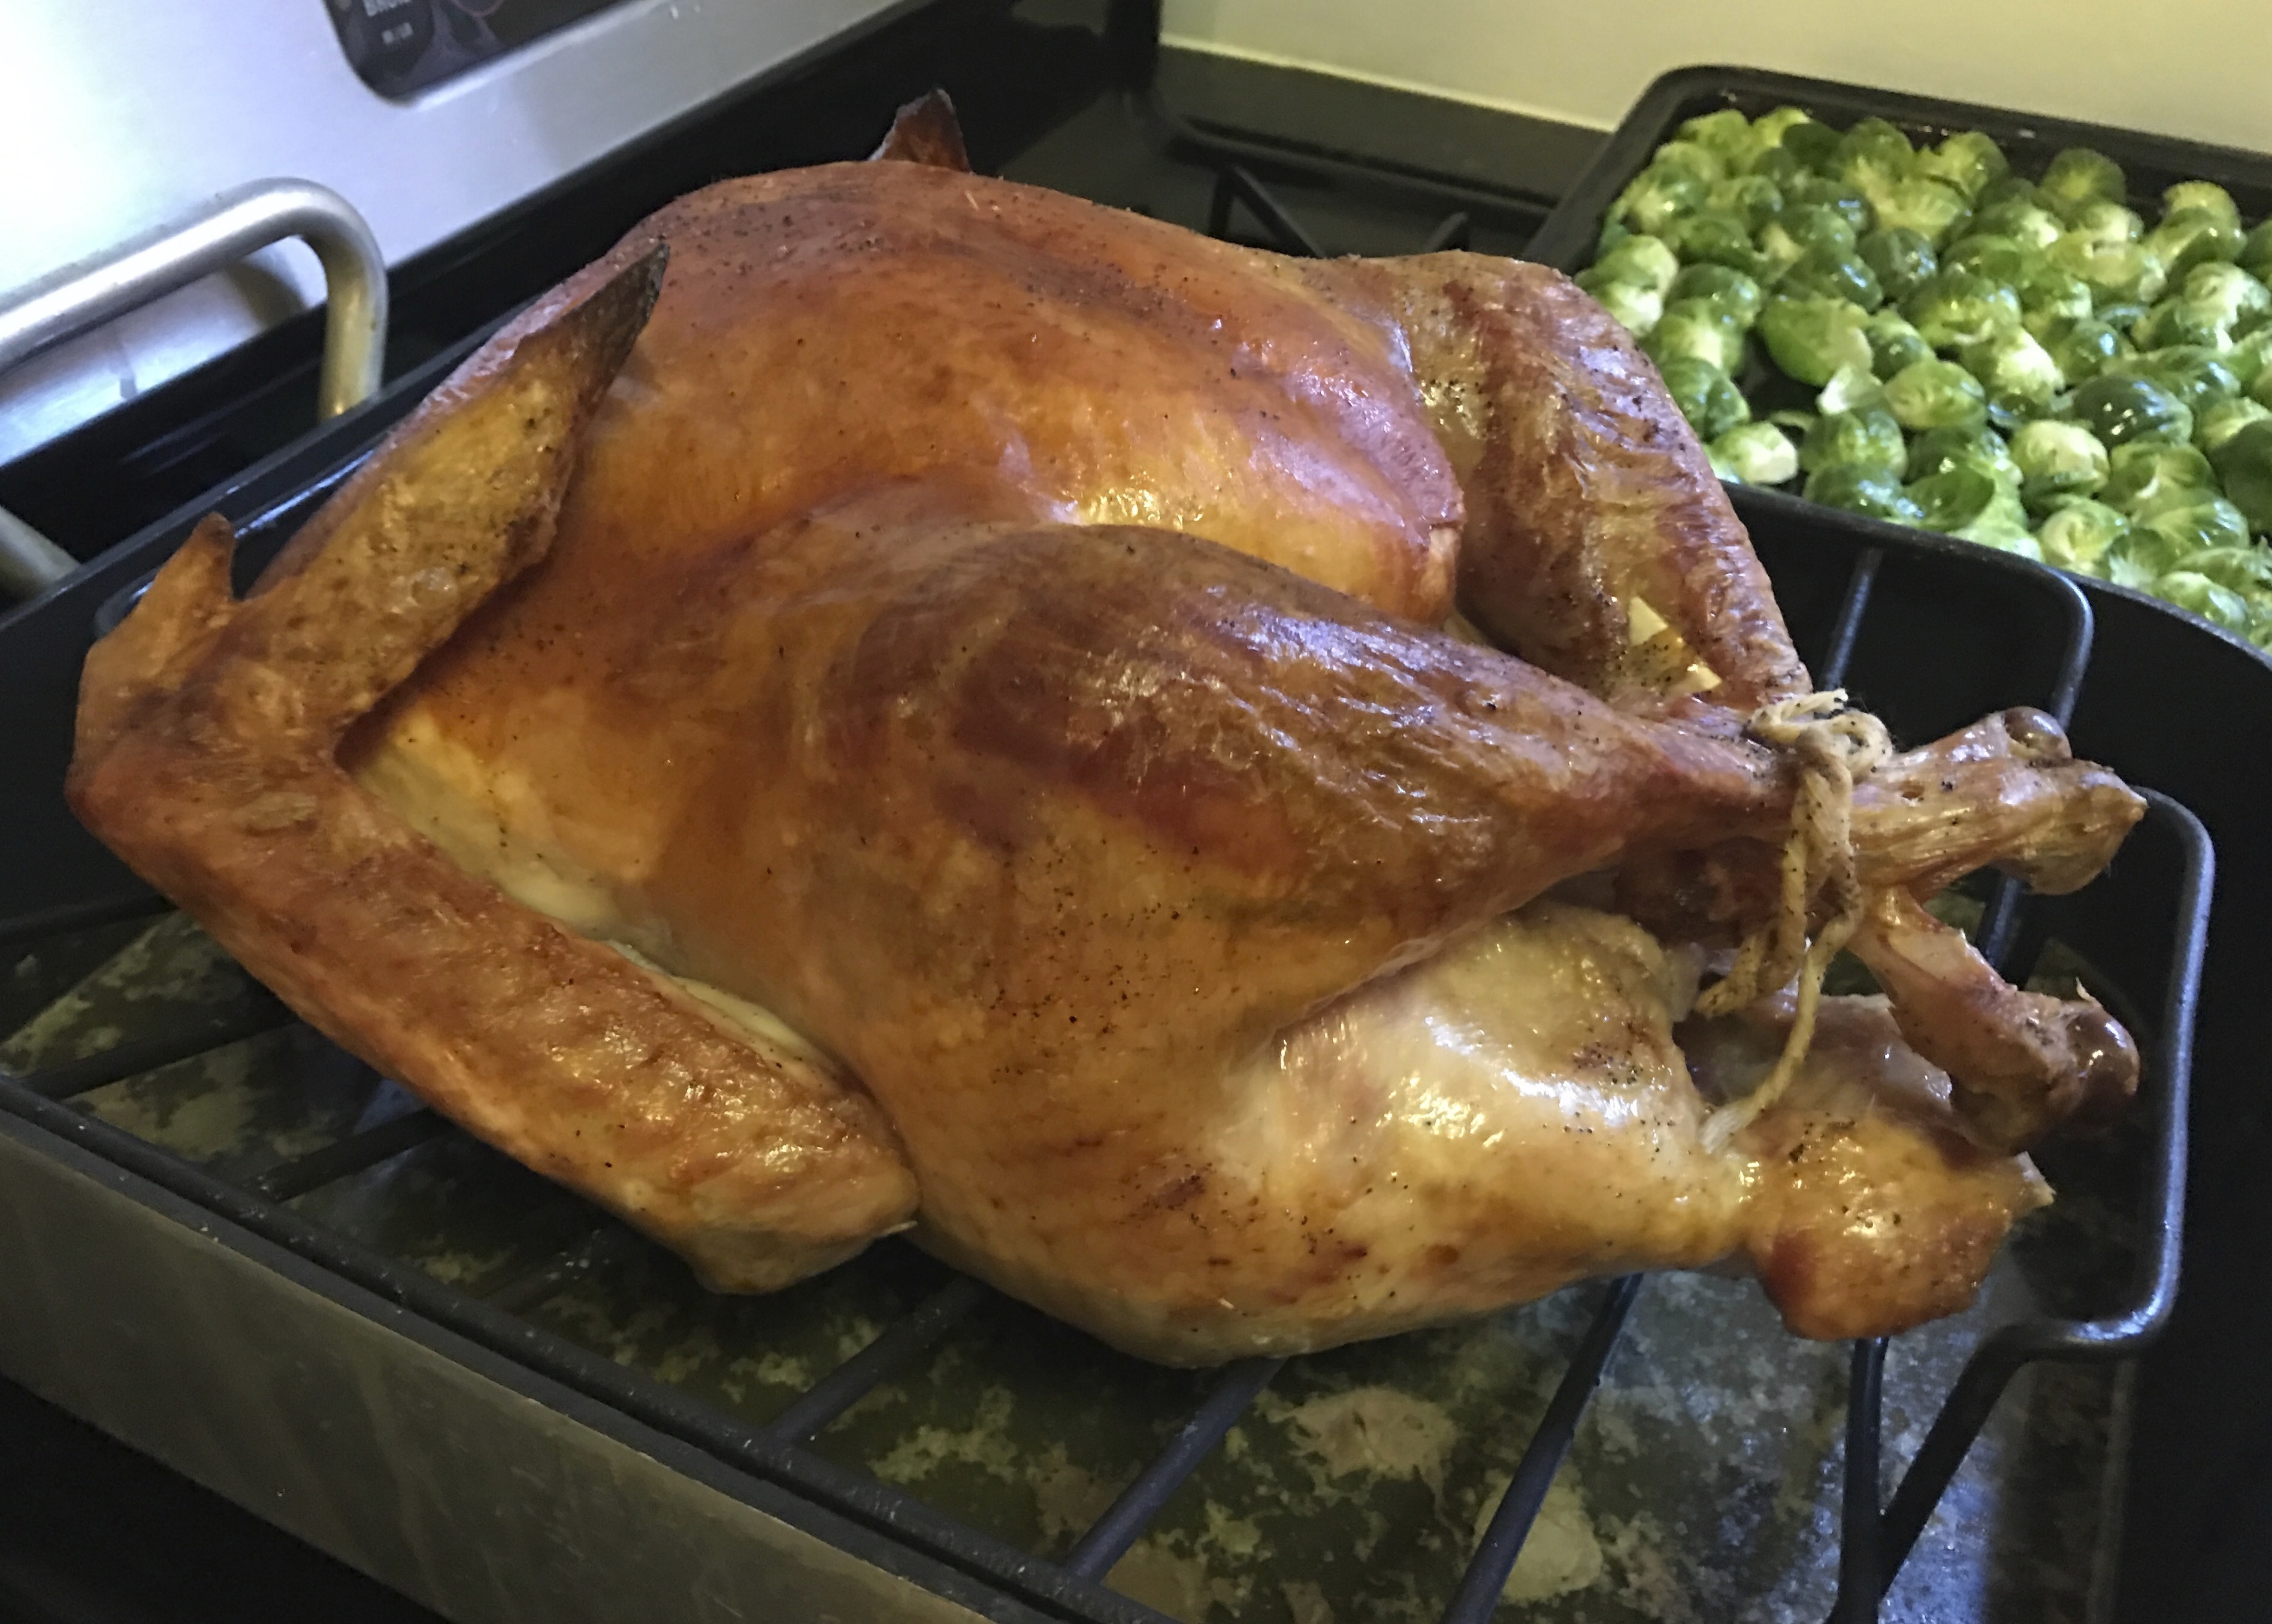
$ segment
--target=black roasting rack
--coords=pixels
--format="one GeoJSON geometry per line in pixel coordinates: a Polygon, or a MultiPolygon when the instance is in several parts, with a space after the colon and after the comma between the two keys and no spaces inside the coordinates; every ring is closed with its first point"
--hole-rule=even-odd
{"type": "MultiPolygon", "coordinates": [[[[1039,1557],[810,1446],[821,1429],[885,1381],[908,1370],[990,1296],[976,1281],[952,1276],[765,1425],[756,1426],[542,1328],[528,1313],[604,1254],[622,1233],[594,1213],[582,1238],[478,1297],[311,1220],[286,1203],[456,1130],[422,1109],[230,1183],[78,1110],[72,1102],[105,1085],[292,1022],[275,1002],[25,1075],[0,1074],[0,1107],[409,1311],[842,1519],[856,1553],[912,1551],[958,1575],[990,1617],[1161,1624],[1163,1615],[1105,1586],[1102,1579],[1279,1372],[1284,1360],[1255,1358],[1225,1367],[1160,1451],[1059,1560],[1039,1557]]],[[[1851,1349],[1835,1621],[1871,1620],[2000,1394],[2031,1362],[2121,1359],[2144,1350],[2170,1316],[2177,1292],[2186,1176],[2189,1059],[2213,874],[2208,836],[2185,805],[2149,790],[2149,812],[2126,855],[2115,907],[2153,973],[2113,974],[2097,992],[2139,1036],[2147,1061],[2139,1111],[2148,1116],[2134,1276],[2114,1313],[2089,1320],[2034,1318],[1994,1330],[1973,1353],[1891,1497],[1881,1503],[1880,1392],[1887,1343],[1864,1341],[1851,1349]]],[[[2095,634],[2092,602],[2066,577],[1963,544],[1868,523],[1829,526],[1796,502],[1750,514],[1761,553],[1821,687],[1856,680],[1863,697],[1910,738],[2002,704],[2031,703],[2069,721],[2089,670],[2095,634]]],[[[1445,206],[1425,248],[1465,244],[1479,219],[1499,229],[1538,213],[1521,199],[1330,154],[1244,141],[1192,124],[1147,95],[1157,5],[1116,6],[1109,43],[1123,86],[1177,159],[1214,171],[1213,229],[1308,255],[1320,247],[1278,192],[1282,175],[1301,184],[1398,186],[1445,206]]],[[[1592,1288],[1601,1299],[1446,1610],[1446,1624],[1489,1619],[1646,1281],[1635,1275],[1592,1288]]],[[[372,408],[256,468],[209,502],[237,519],[249,562],[270,554],[479,334],[389,390],[372,408]]],[[[178,544],[197,513],[186,512],[138,537],[67,592],[80,640],[122,613],[148,568],[178,544]]],[[[1977,938],[1992,960],[2023,969],[2079,916],[2066,899],[2026,899],[2007,881],[1986,896],[1977,938]]],[[[161,898],[124,894],[41,907],[0,923],[0,950],[13,954],[53,937],[164,911],[161,898]]]]}

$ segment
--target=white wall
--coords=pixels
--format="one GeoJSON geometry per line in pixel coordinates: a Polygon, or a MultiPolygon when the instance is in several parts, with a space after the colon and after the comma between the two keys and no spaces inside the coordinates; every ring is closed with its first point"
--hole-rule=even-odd
{"type": "Polygon", "coordinates": [[[1882,0],[1865,5],[1827,0],[1166,0],[1166,32],[1174,42],[1305,66],[1609,128],[1658,72],[1695,64],[1739,64],[2110,123],[2272,152],[2272,6],[2264,0],[2182,0],[2168,8],[2104,0],[1882,0]]]}

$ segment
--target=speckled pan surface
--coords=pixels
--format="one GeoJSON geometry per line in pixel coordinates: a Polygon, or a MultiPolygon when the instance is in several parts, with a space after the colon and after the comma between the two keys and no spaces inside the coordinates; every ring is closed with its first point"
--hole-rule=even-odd
{"type": "MultiPolygon", "coordinates": [[[[1474,1323],[1293,1361],[1107,1578],[1112,1587],[1173,1617],[1193,1620],[1420,1620],[1439,1613],[1597,1301],[1590,1286],[1474,1323]]],[[[1820,1620],[1835,1588],[1845,1348],[1791,1339],[1749,1283],[1671,1276],[1649,1282],[1505,1595],[1501,1618],[1546,1620],[1820,1620]]],[[[538,1328],[751,1423],[763,1423],[940,1282],[938,1267],[894,1243],[785,1294],[756,1299],[712,1297],[678,1263],[501,1156],[452,1133],[296,1200],[301,1214],[482,1298],[566,1249],[581,1262],[524,1309],[538,1328]]],[[[1019,1306],[993,1298],[906,1375],[878,1387],[818,1436],[815,1448],[1037,1555],[1058,1557],[1169,1437],[1205,1391],[1207,1378],[1126,1359],[1019,1306]]],[[[1979,1441],[1887,1601],[1887,1620],[2088,1619],[2098,1610],[2114,1524],[2127,1388],[2118,1368],[2042,1366],[2022,1373],[1979,1441]]],[[[235,1181],[414,1108],[399,1089],[293,1027],[109,1085],[79,1100],[92,1114],[235,1181]]],[[[2060,1202],[2024,1224],[1972,1312],[1897,1340],[1887,1364],[1887,1483],[1910,1458],[1968,1354],[1994,1325],[2040,1313],[2089,1313],[2126,1276],[2134,1147],[2119,1143],[2052,1158],[2060,1202]]],[[[242,974],[178,915],[49,943],[19,966],[0,1011],[16,1031],[0,1047],[0,1064],[19,1071],[55,1065],[256,997],[242,974]]]]}

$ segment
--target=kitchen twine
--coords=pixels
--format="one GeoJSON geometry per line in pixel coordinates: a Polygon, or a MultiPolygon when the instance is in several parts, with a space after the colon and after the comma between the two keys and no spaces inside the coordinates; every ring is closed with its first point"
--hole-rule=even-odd
{"type": "Polygon", "coordinates": [[[1707,1016],[1730,1014],[1798,979],[1797,1008],[1781,1054],[1768,1077],[1748,1095],[1715,1109],[1703,1126],[1705,1146],[1716,1151],[1781,1098],[1809,1052],[1826,970],[1858,927],[1865,905],[1850,841],[1853,785],[1890,757],[1892,743],[1881,722],[1868,713],[1847,708],[1848,693],[1842,689],[1816,692],[1765,705],[1746,723],[1750,735],[1791,754],[1799,771],[1790,832],[1781,857],[1781,904],[1775,918],[1745,938],[1728,974],[1698,997],[1695,1008],[1707,1016]],[[1810,944],[1806,931],[1812,900],[1820,894],[1827,917],[1810,944]]]}

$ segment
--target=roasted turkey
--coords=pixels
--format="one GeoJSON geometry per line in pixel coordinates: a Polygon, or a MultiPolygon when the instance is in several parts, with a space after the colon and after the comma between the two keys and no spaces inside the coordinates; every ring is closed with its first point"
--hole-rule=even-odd
{"type": "Polygon", "coordinates": [[[83,819],[315,1024],[475,1133],[669,1243],[722,1290],[778,1288],[896,1231],[1112,1343],[1175,1363],[1314,1348],[1500,1307],[1591,1275],[1730,1263],[1755,1269],[1794,1328],[1824,1337],[1894,1330],[1968,1302],[2010,1222],[2047,1197],[2022,1149],[2063,1118],[2115,1108],[2136,1084],[2135,1051],[2098,1006],[2015,991],[1919,902],[1986,864],[2066,890],[2103,867],[2142,805],[2035,712],[2012,712],[1905,756],[1844,749],[1866,730],[1818,700],[1726,497],[1647,363],[1587,296],[1550,270],[1468,254],[1299,263],[942,163],[935,108],[906,122],[879,161],[730,181],[674,203],[503,332],[407,422],[238,602],[225,526],[208,520],[87,662],[70,793],[83,819]],[[1821,960],[1842,941],[1878,974],[1881,997],[1816,1000],[1821,960]]]}

